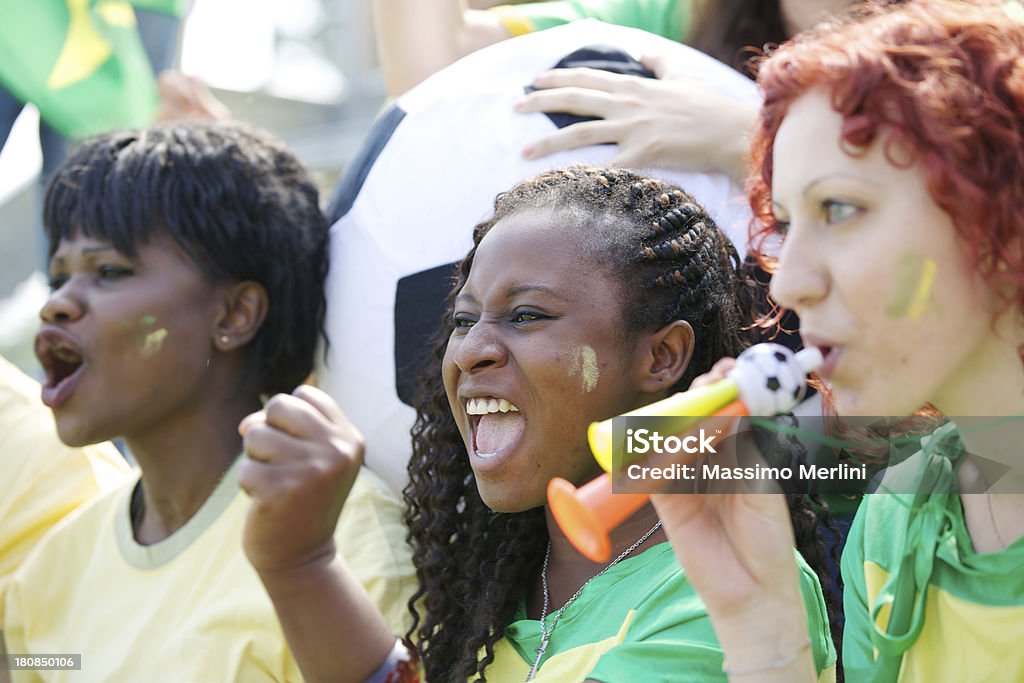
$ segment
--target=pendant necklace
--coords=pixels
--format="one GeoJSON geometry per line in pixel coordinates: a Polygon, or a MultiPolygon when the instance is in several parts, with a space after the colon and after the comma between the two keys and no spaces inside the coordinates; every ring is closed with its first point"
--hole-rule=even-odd
{"type": "Polygon", "coordinates": [[[543,597],[543,603],[540,621],[541,639],[534,662],[526,679],[527,683],[532,681],[538,670],[552,634],[562,614],[582,593],[590,583],[608,571],[633,552],[663,525],[660,519],[655,525],[599,572],[584,583],[569,599],[562,607],[548,615],[549,599],[549,592],[547,580],[547,574],[552,542],[548,542],[541,573],[543,597]],[[547,616],[551,617],[550,627],[546,625],[547,616]]]}

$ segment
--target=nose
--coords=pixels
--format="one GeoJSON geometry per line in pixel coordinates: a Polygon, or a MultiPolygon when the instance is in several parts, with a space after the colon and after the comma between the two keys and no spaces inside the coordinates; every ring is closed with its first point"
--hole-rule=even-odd
{"type": "Polygon", "coordinates": [[[468,373],[490,367],[496,367],[506,364],[508,351],[500,339],[496,329],[496,324],[483,321],[479,321],[463,334],[455,337],[450,341],[452,357],[461,372],[468,373]]]}
{"type": "Polygon", "coordinates": [[[820,249],[816,248],[811,240],[802,238],[796,231],[791,231],[783,241],[776,268],[771,279],[770,288],[772,299],[780,305],[799,314],[818,303],[827,296],[829,289],[829,279],[827,271],[820,259],[820,249]]]}
{"type": "Polygon", "coordinates": [[[40,317],[43,322],[50,324],[73,321],[81,317],[84,311],[84,303],[73,282],[73,278],[68,278],[60,287],[52,291],[49,297],[40,310],[40,317]]]}

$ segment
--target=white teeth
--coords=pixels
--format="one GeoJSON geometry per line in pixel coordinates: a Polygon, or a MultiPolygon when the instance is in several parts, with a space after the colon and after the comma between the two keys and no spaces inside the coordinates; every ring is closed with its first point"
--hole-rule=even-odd
{"type": "Polygon", "coordinates": [[[69,348],[63,345],[57,345],[52,350],[53,356],[62,361],[72,363],[81,362],[81,356],[69,348]]]}
{"type": "Polygon", "coordinates": [[[487,398],[470,398],[466,403],[466,412],[470,415],[482,415],[496,413],[519,412],[518,408],[505,399],[487,398]]]}

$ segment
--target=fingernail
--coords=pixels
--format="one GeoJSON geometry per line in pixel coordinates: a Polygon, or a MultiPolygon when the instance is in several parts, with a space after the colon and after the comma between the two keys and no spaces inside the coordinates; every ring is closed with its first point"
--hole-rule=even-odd
{"type": "Polygon", "coordinates": [[[253,423],[257,418],[256,413],[245,416],[241,421],[238,426],[238,431],[240,436],[244,437],[246,433],[253,423]]]}
{"type": "Polygon", "coordinates": [[[529,159],[533,158],[535,151],[534,147],[527,147],[523,148],[521,153],[524,158],[529,159]]]}

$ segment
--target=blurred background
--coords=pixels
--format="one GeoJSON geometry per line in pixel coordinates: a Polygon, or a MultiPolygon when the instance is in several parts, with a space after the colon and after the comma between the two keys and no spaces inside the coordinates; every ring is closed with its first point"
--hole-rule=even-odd
{"type": "MultiPolygon", "coordinates": [[[[183,20],[173,67],[204,80],[231,111],[233,117],[270,130],[290,144],[314,175],[324,200],[347,162],[385,101],[385,91],[376,61],[370,0],[195,0],[183,20]]],[[[38,114],[30,105],[21,113],[0,156],[0,353],[32,374],[39,374],[30,346],[37,324],[37,311],[47,295],[42,237],[38,235],[40,203],[37,190],[42,158],[39,145],[38,114]]]]}

